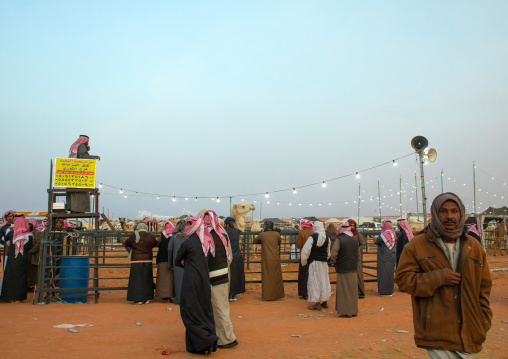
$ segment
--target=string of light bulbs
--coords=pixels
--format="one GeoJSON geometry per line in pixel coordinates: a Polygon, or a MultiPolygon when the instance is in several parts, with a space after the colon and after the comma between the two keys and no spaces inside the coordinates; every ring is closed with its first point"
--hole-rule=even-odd
{"type": "Polygon", "coordinates": [[[255,193],[217,196],[188,196],[174,195],[160,194],[128,189],[126,188],[115,186],[101,182],[99,184],[99,188],[107,187],[119,190],[119,194],[123,194],[125,198],[129,197],[123,192],[128,192],[137,195],[145,195],[159,199],[163,197],[166,198],[171,198],[174,203],[178,199],[183,199],[188,200],[194,198],[195,200],[207,198],[220,202],[220,198],[232,198],[254,196],[264,195],[265,198],[269,198],[270,194],[291,191],[296,194],[298,189],[320,185],[324,188],[326,187],[327,183],[354,176],[358,179],[360,178],[360,173],[364,173],[386,165],[391,164],[395,167],[397,166],[397,161],[413,155],[413,152],[392,160],[385,162],[379,164],[362,170],[332,178],[318,182],[276,190],[255,193]]]}

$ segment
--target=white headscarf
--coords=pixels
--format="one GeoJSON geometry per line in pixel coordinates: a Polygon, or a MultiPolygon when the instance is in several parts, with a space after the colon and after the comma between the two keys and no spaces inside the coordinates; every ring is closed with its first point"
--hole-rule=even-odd
{"type": "Polygon", "coordinates": [[[317,247],[320,247],[325,243],[326,239],[326,234],[323,223],[321,222],[316,221],[313,225],[314,227],[314,233],[318,233],[317,247]]]}

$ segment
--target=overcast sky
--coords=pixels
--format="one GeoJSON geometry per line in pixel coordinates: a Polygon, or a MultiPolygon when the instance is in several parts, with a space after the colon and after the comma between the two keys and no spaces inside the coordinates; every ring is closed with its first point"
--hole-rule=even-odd
{"type": "Polygon", "coordinates": [[[414,185],[417,164],[413,155],[370,171],[364,170],[412,153],[411,138],[423,134],[438,154],[437,160],[425,167],[428,203],[441,191],[441,168],[444,173],[444,190],[458,193],[473,212],[473,160],[476,164],[478,212],[488,206],[508,205],[508,177],[506,137],[508,133],[508,39],[508,1],[311,1],[83,1],[0,1],[0,111],[3,161],[1,210],[47,211],[50,159],[67,156],[69,147],[82,133],[90,136],[91,153],[102,156],[97,168],[97,183],[103,183],[99,205],[115,217],[137,217],[140,210],[162,215],[181,215],[184,210],[194,213],[205,207],[228,216],[231,195],[233,203],[256,201],[254,217],[349,216],[357,215],[358,185],[361,181],[361,215],[378,215],[378,177],[380,182],[383,215],[399,214],[399,180],[403,177],[403,211],[416,212],[414,185]],[[322,187],[320,182],[347,175],[322,187]],[[300,189],[293,195],[292,188],[317,183],[300,189]],[[135,191],[154,194],[143,197],[135,191]],[[210,197],[222,197],[219,203],[210,197]]]}

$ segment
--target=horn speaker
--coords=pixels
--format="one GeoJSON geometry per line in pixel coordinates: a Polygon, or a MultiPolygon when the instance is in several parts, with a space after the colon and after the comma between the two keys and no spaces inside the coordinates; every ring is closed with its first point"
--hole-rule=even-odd
{"type": "Polygon", "coordinates": [[[435,149],[431,148],[432,149],[429,149],[426,155],[426,156],[430,162],[434,162],[435,161],[437,157],[437,153],[435,149]]]}
{"type": "Polygon", "coordinates": [[[411,146],[417,151],[419,151],[425,149],[428,145],[428,141],[425,137],[421,136],[415,136],[411,141],[411,146]]]}

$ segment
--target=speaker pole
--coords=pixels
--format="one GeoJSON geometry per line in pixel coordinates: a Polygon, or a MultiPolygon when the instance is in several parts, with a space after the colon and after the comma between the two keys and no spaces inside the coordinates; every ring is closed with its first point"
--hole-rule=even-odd
{"type": "Polygon", "coordinates": [[[357,223],[358,226],[360,222],[359,220],[360,214],[360,210],[361,194],[361,184],[359,181],[359,185],[358,200],[358,212],[357,221],[358,225],[357,223]]]}
{"type": "Polygon", "coordinates": [[[427,224],[427,220],[426,199],[425,189],[424,168],[424,163],[423,152],[422,150],[418,151],[418,152],[420,164],[420,178],[421,184],[422,198],[422,202],[424,221],[424,225],[426,228],[427,224]]]}
{"type": "Polygon", "coordinates": [[[378,177],[378,202],[379,208],[380,224],[382,221],[382,212],[381,205],[380,188],[380,181],[378,177]]]}
{"type": "Polygon", "coordinates": [[[414,189],[415,187],[416,204],[416,208],[417,218],[419,218],[419,214],[418,197],[418,191],[417,176],[417,172],[415,169],[415,182],[414,189]]]}
{"type": "Polygon", "coordinates": [[[475,161],[473,161],[473,180],[474,198],[474,209],[475,217],[477,214],[477,210],[476,203],[477,205],[476,198],[476,187],[475,174],[476,164],[475,166],[475,161]]]}

